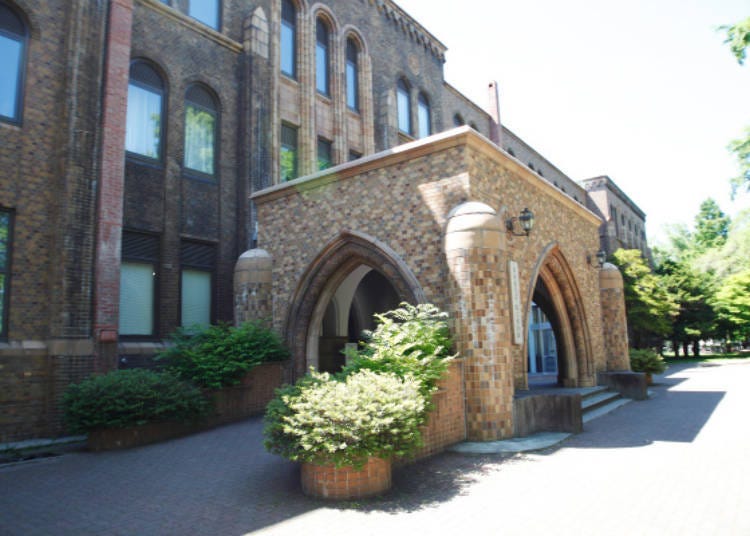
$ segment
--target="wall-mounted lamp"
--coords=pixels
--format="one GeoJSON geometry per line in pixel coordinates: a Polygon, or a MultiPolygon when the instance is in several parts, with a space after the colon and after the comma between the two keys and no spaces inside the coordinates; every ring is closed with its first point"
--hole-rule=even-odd
{"type": "MultiPolygon", "coordinates": [[[[602,268],[606,261],[607,255],[604,250],[599,250],[595,256],[598,266],[598,268],[602,268]]],[[[592,259],[593,261],[592,255],[588,254],[587,257],[587,261],[589,265],[592,265],[592,259]]]]}
{"type": "Polygon", "coordinates": [[[532,211],[527,208],[524,208],[518,217],[514,217],[506,219],[506,229],[508,233],[517,236],[528,236],[532,230],[534,225],[534,215],[532,211]],[[514,222],[519,221],[521,228],[523,232],[519,232],[515,230],[514,222]]]}

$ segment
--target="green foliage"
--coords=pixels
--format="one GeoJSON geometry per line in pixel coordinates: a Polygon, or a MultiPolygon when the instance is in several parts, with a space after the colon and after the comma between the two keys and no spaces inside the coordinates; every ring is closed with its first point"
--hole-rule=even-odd
{"type": "Polygon", "coordinates": [[[203,388],[215,389],[238,384],[244,374],[257,365],[265,362],[286,360],[289,354],[278,335],[258,322],[247,322],[236,328],[225,324],[220,324],[197,330],[180,330],[172,336],[174,345],[157,356],[157,360],[165,363],[166,370],[172,372],[182,379],[190,381],[203,388]]]}
{"type": "Polygon", "coordinates": [[[746,50],[750,44],[750,16],[744,20],[732,26],[723,26],[719,29],[726,31],[727,35],[725,43],[729,44],[731,50],[741,66],[746,58],[746,50]]]}
{"type": "Polygon", "coordinates": [[[447,323],[447,313],[440,312],[438,308],[431,304],[422,304],[415,306],[402,302],[397,309],[381,314],[374,315],[378,326],[373,332],[367,334],[368,338],[361,350],[350,356],[351,362],[343,371],[345,375],[359,370],[366,369],[381,373],[392,373],[401,378],[414,377],[419,383],[421,392],[428,404],[440,378],[446,370],[451,359],[450,350],[452,344],[447,323]]]}
{"type": "Polygon", "coordinates": [[[744,136],[731,141],[728,146],[729,151],[735,154],[740,172],[740,174],[731,179],[730,183],[732,187],[732,197],[734,198],[737,192],[744,184],[746,192],[750,192],[750,127],[745,128],[744,136]]]}
{"type": "Polygon", "coordinates": [[[666,369],[666,363],[661,355],[650,349],[630,349],[630,359],[631,369],[635,372],[640,372],[654,374],[658,374],[663,373],[666,369]]]}
{"type": "MultiPolygon", "coordinates": [[[[732,188],[732,195],[734,196],[739,188],[744,184],[747,192],[750,192],[750,127],[745,129],[744,136],[731,142],[728,149],[735,154],[737,158],[741,174],[731,180],[732,188]]],[[[726,31],[727,36],[725,43],[729,44],[731,50],[740,65],[744,64],[745,59],[748,46],[750,46],[750,16],[734,25],[721,27],[720,29],[726,31]]]]}
{"type": "Polygon", "coordinates": [[[716,324],[716,313],[711,304],[713,293],[713,281],[709,274],[697,270],[692,263],[684,261],[678,262],[667,259],[656,269],[656,274],[661,277],[661,284],[676,303],[678,308],[677,314],[673,321],[672,340],[676,348],[682,343],[695,343],[699,340],[711,338],[715,334],[716,324]]]}
{"type": "Polygon", "coordinates": [[[419,391],[419,383],[413,378],[400,379],[394,374],[377,373],[362,369],[338,381],[326,373],[312,373],[293,386],[287,386],[277,390],[276,398],[268,405],[264,432],[266,449],[294,461],[361,467],[370,456],[385,458],[408,455],[421,444],[420,427],[425,421],[424,400],[419,391]]]}
{"type": "Polygon", "coordinates": [[[745,339],[750,338],[750,269],[729,276],[725,279],[717,292],[715,301],[720,317],[725,323],[727,329],[731,335],[738,339],[745,339]]]}
{"type": "Polygon", "coordinates": [[[708,198],[701,203],[698,213],[695,218],[695,222],[694,245],[699,252],[704,252],[709,249],[720,247],[726,242],[731,222],[730,218],[721,210],[718,204],[715,200],[708,198]]]}
{"type": "Polygon", "coordinates": [[[642,257],[640,250],[630,250],[620,249],[613,254],[613,261],[622,272],[624,283],[624,290],[628,323],[633,344],[637,347],[647,346],[656,340],[669,336],[672,330],[672,322],[678,312],[678,307],[673,296],[669,294],[659,277],[653,273],[642,257]]]}
{"type": "Polygon", "coordinates": [[[207,413],[209,405],[199,389],[178,379],[170,374],[141,369],[113,371],[105,375],[93,376],[81,383],[69,386],[64,395],[65,420],[71,433],[86,433],[97,429],[110,428],[120,428],[154,422],[172,421],[185,422],[194,421],[207,413]]]}

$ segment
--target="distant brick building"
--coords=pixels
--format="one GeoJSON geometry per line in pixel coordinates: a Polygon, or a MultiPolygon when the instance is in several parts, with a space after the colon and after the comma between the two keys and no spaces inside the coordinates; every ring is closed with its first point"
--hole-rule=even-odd
{"type": "MultiPolygon", "coordinates": [[[[59,401],[65,386],[94,372],[141,364],[160,347],[165,337],[180,326],[234,320],[233,272],[238,256],[258,245],[274,250],[274,240],[307,241],[305,252],[273,257],[273,274],[291,278],[276,282],[267,304],[250,303],[247,307],[270,307],[278,328],[286,331],[291,287],[324,245],[347,229],[346,218],[326,236],[310,232],[313,218],[324,218],[319,178],[308,195],[303,184],[294,205],[266,214],[266,197],[250,198],[254,193],[280,187],[288,181],[352,161],[357,175],[377,174],[379,189],[346,192],[330,210],[349,219],[366,208],[391,238],[400,212],[436,211],[428,252],[444,256],[441,227],[454,206],[437,201],[441,186],[419,175],[435,173],[440,141],[407,151],[415,182],[431,183],[420,202],[409,193],[410,205],[390,206],[398,180],[390,181],[382,151],[466,124],[494,143],[504,165],[525,179],[515,200],[492,183],[489,169],[496,165],[496,155],[464,194],[445,197],[456,205],[479,200],[499,212],[506,205],[513,214],[528,204],[545,230],[543,211],[562,211],[573,218],[564,233],[546,232],[549,244],[530,242],[521,266],[522,279],[544,274],[548,289],[523,288],[525,300],[543,303],[567,356],[560,373],[568,383],[590,384],[605,362],[601,310],[592,257],[599,246],[595,228],[613,217],[599,210],[595,219],[591,195],[499,123],[497,98],[491,98],[489,114],[443,80],[444,45],[390,0],[329,0],[313,4],[300,0],[0,0],[0,361],[0,442],[62,434],[59,401]],[[580,240],[574,247],[569,233],[581,226],[580,240]],[[561,300],[577,303],[562,317],[561,300]],[[424,168],[415,170],[422,150],[428,156],[424,168]],[[574,298],[584,288],[586,299],[574,298]]],[[[360,300],[359,316],[328,315],[320,343],[330,354],[370,321],[361,311],[381,309],[401,298],[430,299],[445,306],[450,261],[421,257],[413,246],[398,252],[412,267],[398,278],[376,263],[384,260],[376,248],[338,282],[348,281],[337,299],[360,300]],[[415,294],[403,290],[412,277],[434,281],[415,294]]],[[[510,386],[525,387],[524,342],[505,355],[515,363],[510,386]]],[[[454,138],[484,154],[489,142],[463,129],[454,138]]],[[[643,231],[643,214],[639,217],[634,236],[643,231]]],[[[484,164],[479,162],[468,173],[473,178],[484,164]]]]}

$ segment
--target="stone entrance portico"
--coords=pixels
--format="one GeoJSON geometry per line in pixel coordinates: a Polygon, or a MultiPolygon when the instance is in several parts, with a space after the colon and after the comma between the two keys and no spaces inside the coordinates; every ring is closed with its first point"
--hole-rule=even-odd
{"type": "MultiPolygon", "coordinates": [[[[591,260],[599,248],[599,218],[467,126],[460,128],[257,192],[253,196],[259,220],[259,248],[246,253],[238,262],[235,286],[237,319],[271,318],[275,328],[285,336],[293,354],[293,378],[302,375],[310,365],[318,366],[318,345],[333,296],[352,273],[374,271],[384,277],[400,301],[431,302],[448,312],[456,349],[463,358],[467,440],[494,440],[513,436],[513,398],[516,390],[528,389],[527,343],[528,312],[541,284],[554,322],[560,363],[560,384],[575,387],[595,385],[598,373],[628,369],[626,327],[619,274],[609,266],[602,270],[591,260]],[[530,236],[517,236],[507,230],[506,221],[528,207],[537,217],[530,236]]],[[[346,315],[348,308],[368,311],[366,292],[361,299],[352,298],[337,314],[346,315]]]]}

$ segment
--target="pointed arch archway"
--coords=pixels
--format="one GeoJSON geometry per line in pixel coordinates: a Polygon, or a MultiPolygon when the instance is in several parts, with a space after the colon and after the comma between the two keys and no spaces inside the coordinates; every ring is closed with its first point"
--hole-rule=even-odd
{"type": "MultiPolygon", "coordinates": [[[[567,387],[579,387],[596,385],[595,370],[590,333],[581,292],[573,272],[557,243],[553,242],[546,247],[540,256],[530,280],[526,302],[526,312],[530,311],[532,302],[537,302],[550,321],[555,335],[558,365],[558,384],[567,387]]],[[[529,341],[527,336],[524,346],[523,359],[524,385],[528,380],[528,349],[529,341]]],[[[527,314],[526,327],[528,333],[529,319],[527,314]]]]}
{"type": "Polygon", "coordinates": [[[384,243],[366,234],[352,231],[343,231],[326,245],[321,250],[305,271],[294,293],[285,324],[286,341],[292,354],[294,378],[300,377],[306,372],[309,364],[317,364],[318,340],[328,306],[336,292],[348,277],[363,267],[376,272],[390,284],[398,300],[416,304],[425,302],[425,295],[417,279],[400,256],[384,243]]]}

